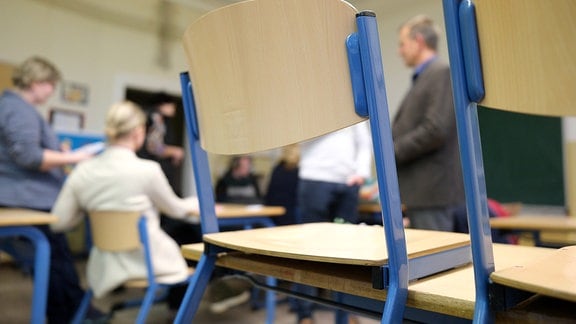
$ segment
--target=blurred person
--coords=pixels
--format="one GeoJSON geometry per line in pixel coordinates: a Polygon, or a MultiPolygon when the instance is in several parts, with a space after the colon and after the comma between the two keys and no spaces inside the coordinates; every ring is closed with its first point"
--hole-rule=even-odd
{"type": "Polygon", "coordinates": [[[180,169],[184,155],[184,151],[182,147],[174,144],[174,132],[170,127],[171,123],[169,121],[176,116],[177,103],[171,96],[163,92],[155,94],[151,102],[152,110],[148,118],[145,143],[136,153],[141,157],[159,162],[174,191],[180,196],[181,195],[180,180],[180,169]]]}
{"type": "Polygon", "coordinates": [[[371,176],[372,153],[370,135],[367,123],[363,122],[358,124],[318,138],[302,143],[300,147],[301,153],[299,175],[298,201],[303,223],[341,220],[350,223],[357,223],[358,216],[359,191],[365,180],[371,176]]]}
{"type": "MultiPolygon", "coordinates": [[[[57,137],[47,122],[36,108],[43,104],[52,96],[58,83],[61,79],[61,74],[54,64],[43,58],[35,56],[27,59],[16,68],[12,78],[14,89],[4,91],[0,97],[0,207],[24,208],[50,212],[65,179],[64,166],[77,163],[90,158],[91,154],[80,151],[61,151],[57,137]]],[[[44,233],[50,244],[51,253],[48,295],[46,312],[48,323],[60,324],[70,322],[84,294],[80,284],[66,237],[62,234],[52,232],[46,224],[35,227],[44,233]]],[[[86,316],[93,319],[105,319],[105,314],[92,307],[86,316]]],[[[34,249],[29,242],[24,242],[29,245],[29,249],[34,249]]]]}
{"type": "MultiPolygon", "coordinates": [[[[150,101],[150,110],[147,117],[146,126],[146,136],[144,144],[135,152],[139,157],[155,161],[159,163],[173,191],[181,198],[181,168],[184,155],[184,151],[182,147],[175,144],[177,142],[175,138],[177,136],[171,126],[173,125],[172,120],[176,115],[177,109],[177,103],[175,99],[166,93],[162,92],[157,92],[150,101]]],[[[162,226],[179,244],[196,243],[196,241],[192,242],[189,235],[191,231],[196,232],[195,238],[200,234],[200,229],[194,225],[161,214],[161,222],[162,226]]]]}
{"type": "MultiPolygon", "coordinates": [[[[58,216],[58,221],[51,225],[52,230],[60,232],[72,229],[82,220],[88,211],[111,210],[141,211],[147,220],[148,237],[153,248],[151,252],[155,275],[163,275],[163,283],[179,283],[188,277],[188,266],[181,253],[179,244],[163,231],[160,226],[159,212],[190,222],[199,223],[199,217],[192,218],[188,216],[192,211],[198,211],[198,202],[196,197],[181,199],[174,192],[157,162],[139,158],[135,153],[144,144],[146,117],[140,107],[131,102],[126,101],[112,105],[107,114],[106,121],[106,134],[108,145],[104,152],[91,160],[78,164],[68,177],[51,213],[58,216]]],[[[119,287],[127,279],[145,278],[147,272],[143,251],[115,252],[104,252],[92,246],[87,265],[87,279],[96,299],[119,287]]]]}
{"type": "Polygon", "coordinates": [[[399,32],[399,53],[407,66],[414,69],[412,86],[405,96],[393,121],[392,129],[401,199],[406,208],[405,212],[412,228],[448,231],[453,231],[455,224],[454,210],[464,204],[464,195],[452,92],[449,66],[438,57],[437,48],[439,29],[431,19],[423,15],[419,15],[410,19],[401,25],[399,32]]]}
{"type": "Polygon", "coordinates": [[[276,206],[280,206],[284,207],[286,211],[284,215],[272,218],[276,225],[284,225],[293,224],[299,222],[297,218],[297,195],[299,166],[300,154],[298,145],[294,144],[282,148],[280,159],[274,167],[271,174],[270,179],[264,200],[266,205],[276,206]]]}
{"type": "MultiPolygon", "coordinates": [[[[322,222],[336,222],[357,223],[359,218],[358,208],[359,200],[359,191],[365,180],[371,177],[371,167],[373,158],[369,128],[366,121],[303,143],[300,147],[300,162],[298,192],[297,201],[301,223],[322,222]]],[[[313,313],[313,303],[298,299],[295,301],[298,323],[312,323],[313,313]]],[[[317,289],[308,286],[296,285],[295,289],[301,293],[310,294],[316,294],[317,289]]]]}
{"type": "Polygon", "coordinates": [[[215,190],[215,198],[216,202],[227,203],[250,204],[261,204],[263,198],[259,187],[258,180],[252,169],[252,157],[244,155],[242,156],[236,156],[231,159],[229,167],[223,176],[218,179],[215,190]]]}
{"type": "MultiPolygon", "coordinates": [[[[164,92],[157,92],[152,98],[148,104],[149,108],[146,124],[146,138],[144,143],[141,148],[137,150],[137,155],[142,158],[152,160],[159,163],[170,185],[177,196],[182,197],[181,179],[182,175],[182,162],[184,158],[184,149],[178,144],[177,135],[173,126],[178,107],[175,98],[164,92]]],[[[162,229],[180,245],[202,242],[200,224],[194,224],[166,215],[160,212],[160,222],[162,229]]],[[[178,306],[185,293],[183,289],[173,288],[170,293],[168,302],[171,309],[178,306]]]]}

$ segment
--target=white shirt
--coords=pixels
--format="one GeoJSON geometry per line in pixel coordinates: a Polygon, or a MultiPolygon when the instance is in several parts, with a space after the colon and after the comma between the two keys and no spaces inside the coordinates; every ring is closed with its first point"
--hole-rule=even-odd
{"type": "Polygon", "coordinates": [[[328,182],[335,183],[346,183],[349,177],[355,175],[359,175],[366,179],[371,176],[371,165],[373,157],[371,145],[371,140],[367,122],[363,122],[300,144],[301,145],[301,154],[299,176],[302,179],[328,182]]]}

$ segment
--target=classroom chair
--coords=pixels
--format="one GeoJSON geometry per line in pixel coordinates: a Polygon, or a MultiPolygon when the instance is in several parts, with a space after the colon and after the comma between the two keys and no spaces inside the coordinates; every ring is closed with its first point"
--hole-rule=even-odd
{"type": "MultiPolygon", "coordinates": [[[[292,0],[288,1],[252,0],[230,5],[210,12],[191,24],[182,37],[190,70],[181,74],[182,93],[193,167],[199,199],[204,248],[191,283],[176,317],[175,323],[191,323],[220,253],[239,253],[249,257],[267,256],[282,260],[286,271],[291,271],[291,263],[305,261],[365,267],[373,270],[374,286],[387,291],[386,305],[377,311],[383,323],[399,323],[403,318],[409,280],[425,276],[469,262],[469,240],[467,235],[454,233],[410,230],[404,231],[376,18],[372,11],[359,12],[347,2],[339,0],[292,0]],[[347,127],[369,119],[382,207],[383,227],[328,223],[298,224],[220,233],[214,207],[214,198],[207,153],[232,155],[253,153],[281,147],[310,139],[347,127]]],[[[338,321],[343,322],[345,315],[339,311],[338,321]]],[[[248,272],[258,273],[259,269],[250,268],[248,272]]],[[[315,296],[296,296],[307,299],[315,296]]]]}
{"type": "Polygon", "coordinates": [[[521,292],[538,293],[576,302],[576,289],[570,268],[576,256],[576,248],[564,248],[557,251],[555,256],[545,260],[535,260],[535,264],[494,272],[494,263],[477,110],[477,106],[530,114],[561,116],[576,114],[576,91],[576,63],[574,35],[576,35],[576,25],[573,18],[576,13],[576,2],[569,0],[546,2],[535,0],[513,1],[489,0],[443,0],[444,9],[462,165],[464,177],[468,218],[471,238],[476,289],[476,301],[474,321],[478,323],[488,323],[494,321],[498,301],[504,303],[504,310],[526,297],[521,292]],[[513,299],[501,301],[500,297],[513,297],[513,299]]]}
{"type": "MultiPolygon", "coordinates": [[[[88,214],[94,246],[102,251],[117,252],[123,252],[137,250],[143,250],[147,271],[147,278],[127,280],[123,286],[127,288],[144,289],[145,293],[143,299],[123,301],[112,306],[110,317],[116,311],[124,308],[141,306],[135,323],[144,323],[151,307],[154,303],[164,300],[167,295],[168,287],[188,283],[190,276],[186,281],[174,284],[164,284],[159,282],[160,277],[154,275],[146,222],[146,218],[137,211],[92,211],[88,214]]],[[[89,287],[86,292],[72,322],[73,323],[82,323],[94,294],[89,287]]]]}

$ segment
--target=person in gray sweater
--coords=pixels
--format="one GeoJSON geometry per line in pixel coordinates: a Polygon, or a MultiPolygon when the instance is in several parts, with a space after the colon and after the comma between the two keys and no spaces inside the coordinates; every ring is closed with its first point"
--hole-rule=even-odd
{"type": "MultiPolygon", "coordinates": [[[[61,78],[60,72],[51,62],[39,57],[33,57],[26,60],[16,68],[13,77],[14,89],[4,91],[0,96],[0,207],[24,208],[45,211],[50,211],[59,193],[65,177],[63,167],[90,158],[91,154],[82,152],[61,152],[56,135],[36,107],[45,103],[55,91],[56,85],[61,78]]],[[[48,323],[52,324],[69,323],[84,294],[77,274],[66,238],[63,234],[55,234],[46,226],[37,226],[46,236],[50,244],[51,252],[48,299],[46,310],[48,323]]],[[[92,319],[103,319],[106,315],[91,307],[88,317],[92,319]]],[[[28,248],[33,249],[32,245],[28,243],[28,248]]]]}

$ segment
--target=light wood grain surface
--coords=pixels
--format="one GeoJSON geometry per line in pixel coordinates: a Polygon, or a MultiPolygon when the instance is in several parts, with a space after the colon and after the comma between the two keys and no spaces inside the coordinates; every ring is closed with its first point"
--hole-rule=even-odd
{"type": "Polygon", "coordinates": [[[543,258],[534,259],[527,263],[519,263],[503,270],[497,271],[491,274],[490,278],[495,282],[503,285],[570,301],[576,302],[576,246],[571,246],[556,250],[551,254],[543,258]]]}
{"type": "MultiPolygon", "coordinates": [[[[229,231],[204,235],[204,240],[215,245],[249,253],[304,260],[364,265],[381,265],[386,264],[388,259],[383,227],[376,225],[362,225],[327,223],[310,223],[304,224],[255,229],[248,231],[229,231]]],[[[467,234],[408,229],[406,229],[407,252],[410,258],[418,257],[469,245],[469,238],[467,234]]]]}
{"type": "MultiPolygon", "coordinates": [[[[218,218],[231,218],[254,217],[274,217],[281,216],[285,214],[285,208],[281,206],[255,205],[227,204],[218,204],[216,209],[216,213],[218,218]]],[[[191,214],[198,217],[200,215],[197,211],[191,214]]]]}
{"type": "Polygon", "coordinates": [[[500,217],[490,219],[490,224],[492,228],[500,229],[519,230],[552,231],[569,232],[576,232],[576,219],[571,217],[552,215],[526,215],[524,216],[500,217]]]}
{"type": "Polygon", "coordinates": [[[576,245],[576,231],[565,232],[561,231],[540,231],[540,242],[546,245],[551,246],[555,246],[560,247],[558,246],[576,245]]]}
{"type": "Polygon", "coordinates": [[[362,213],[380,213],[381,211],[381,207],[380,203],[376,202],[369,202],[371,203],[366,202],[364,203],[360,203],[358,206],[358,211],[362,213]]]}
{"type": "MultiPolygon", "coordinates": [[[[273,276],[283,280],[311,285],[322,288],[380,300],[386,300],[386,291],[372,288],[371,277],[371,267],[363,266],[294,260],[257,255],[249,255],[239,252],[223,253],[217,260],[218,266],[265,275],[273,276]]],[[[468,319],[472,319],[474,308],[475,294],[473,270],[471,265],[466,265],[411,282],[409,286],[407,305],[415,308],[468,319]]],[[[555,249],[512,245],[494,244],[494,253],[497,270],[531,262],[536,259],[544,258],[553,254],[555,249]]],[[[183,254],[186,258],[198,261],[203,251],[203,243],[182,246],[183,254]]]]}
{"type": "Polygon", "coordinates": [[[518,112],[559,116],[576,114],[576,94],[574,90],[576,83],[576,43],[573,38],[576,33],[576,2],[572,0],[555,0],[551,6],[547,1],[535,0],[512,1],[490,0],[479,0],[475,2],[485,90],[486,96],[479,104],[484,106],[518,112]]]}
{"type": "Polygon", "coordinates": [[[57,217],[49,213],[26,209],[10,208],[0,208],[0,226],[18,226],[35,225],[48,224],[57,221],[57,217]]]}
{"type": "Polygon", "coordinates": [[[280,147],[324,134],[353,124],[363,120],[355,113],[345,41],[347,37],[356,31],[356,9],[344,1],[335,5],[334,1],[318,0],[292,0],[288,1],[246,1],[212,11],[193,23],[185,32],[183,42],[187,57],[199,122],[201,146],[207,151],[222,154],[240,154],[280,147]],[[282,131],[286,127],[291,131],[282,131]]]}

